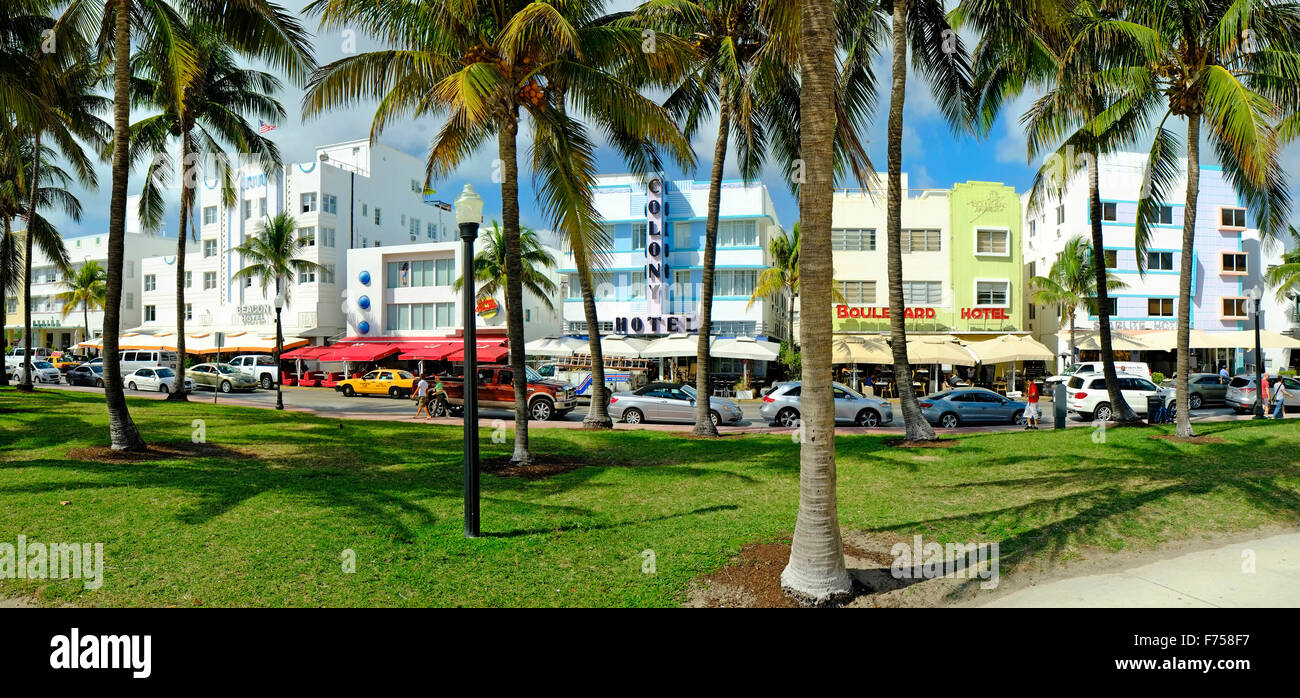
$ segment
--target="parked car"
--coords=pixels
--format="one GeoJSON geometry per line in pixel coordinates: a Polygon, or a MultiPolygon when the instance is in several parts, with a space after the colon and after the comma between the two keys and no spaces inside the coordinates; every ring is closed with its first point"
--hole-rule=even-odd
{"type": "Polygon", "coordinates": [[[224,393],[229,393],[235,390],[252,391],[258,387],[259,383],[253,376],[239,371],[233,367],[223,363],[202,363],[189,368],[186,372],[187,378],[192,379],[195,387],[206,388],[224,393]]]}
{"type": "Polygon", "coordinates": [[[236,370],[249,375],[264,389],[271,390],[279,376],[279,368],[273,356],[248,354],[235,356],[227,363],[236,370]]]}
{"type": "MultiPolygon", "coordinates": [[[[135,391],[153,391],[165,393],[170,393],[176,389],[177,374],[171,369],[167,367],[150,367],[148,368],[140,368],[125,376],[124,381],[128,389],[135,391]]],[[[187,376],[183,387],[186,393],[192,392],[195,381],[187,376]]]]}
{"type": "MultiPolygon", "coordinates": [[[[1232,378],[1229,382],[1225,396],[1225,403],[1240,415],[1254,411],[1256,399],[1256,384],[1254,375],[1243,374],[1232,378]]],[[[1285,399],[1286,408],[1300,407],[1300,381],[1290,377],[1281,377],[1289,394],[1285,399]]],[[[1269,376],[1270,391],[1275,390],[1274,386],[1278,376],[1269,376]]]]}
{"type": "MultiPolygon", "coordinates": [[[[11,348],[4,356],[4,367],[6,371],[11,371],[22,363],[22,359],[25,354],[25,346],[20,345],[11,348]]],[[[34,346],[32,349],[32,356],[38,360],[49,361],[52,357],[52,350],[46,347],[34,346]]]]}
{"type": "MultiPolygon", "coordinates": [[[[531,418],[538,421],[545,421],[568,414],[577,406],[576,388],[568,383],[547,379],[535,379],[530,376],[527,381],[528,395],[528,410],[531,418]]],[[[484,365],[477,368],[477,400],[480,407],[512,409],[514,405],[513,372],[508,365],[484,365]]],[[[457,413],[464,408],[464,382],[461,376],[443,376],[442,381],[452,413],[457,413]]]]}
{"type": "MultiPolygon", "coordinates": [[[[858,426],[874,427],[891,422],[893,418],[892,408],[887,401],[872,397],[866,397],[846,386],[834,382],[832,386],[834,395],[835,417],[836,422],[850,422],[858,426]]],[[[764,397],[759,416],[770,422],[775,422],[786,427],[793,427],[801,417],[800,395],[802,382],[785,382],[776,384],[764,397]]]]}
{"type": "Polygon", "coordinates": [[[25,366],[16,362],[10,370],[11,381],[22,382],[25,371],[30,369],[33,383],[61,383],[62,373],[48,361],[38,359],[33,362],[28,362],[25,366]]]}
{"type": "MultiPolygon", "coordinates": [[[[1075,364],[1067,368],[1062,374],[1047,377],[1042,380],[1049,386],[1068,381],[1072,376],[1091,373],[1104,374],[1104,362],[1096,361],[1075,364]]],[[[1115,368],[1116,372],[1151,380],[1152,375],[1148,364],[1141,362],[1115,361],[1115,368]]]]}
{"type": "Polygon", "coordinates": [[[1005,397],[993,391],[982,388],[958,388],[929,395],[919,402],[923,416],[930,423],[946,428],[978,424],[1025,424],[1024,413],[1027,406],[1026,402],[1005,397]]]}
{"type": "MultiPolygon", "coordinates": [[[[1113,408],[1110,402],[1105,376],[1099,373],[1073,375],[1067,384],[1067,411],[1083,419],[1107,421],[1112,418],[1113,408]]],[[[1148,379],[1120,373],[1117,377],[1124,400],[1137,415],[1147,415],[1147,397],[1159,394],[1168,404],[1173,398],[1173,390],[1158,387],[1148,379]]]]}
{"type": "Polygon", "coordinates": [[[179,367],[178,357],[175,351],[153,350],[122,350],[120,354],[120,372],[125,376],[141,368],[151,368],[164,367],[176,371],[179,367]]]}
{"type": "MultiPolygon", "coordinates": [[[[1189,375],[1189,405],[1191,409],[1199,409],[1206,404],[1225,402],[1230,381],[1225,381],[1216,373],[1194,373],[1189,375]]],[[[1160,384],[1162,389],[1174,390],[1176,386],[1176,378],[1168,378],[1160,384]]]]}
{"type": "Polygon", "coordinates": [[[72,369],[65,374],[65,379],[69,385],[76,385],[102,388],[104,384],[104,370],[102,364],[95,365],[83,364],[72,369]]]}
{"type": "MultiPolygon", "coordinates": [[[[610,399],[609,412],[612,419],[632,424],[653,421],[694,423],[696,416],[696,389],[685,383],[650,383],[635,391],[614,393],[610,399]]],[[[731,399],[712,397],[710,401],[710,418],[714,425],[737,423],[743,419],[743,411],[738,403],[731,399]]]]}
{"type": "Polygon", "coordinates": [[[71,369],[82,364],[86,361],[85,357],[68,353],[64,353],[59,356],[54,358],[51,362],[61,373],[66,374],[71,369]]]}
{"type": "Polygon", "coordinates": [[[361,378],[353,378],[340,381],[334,388],[348,398],[357,395],[387,395],[393,398],[400,398],[409,396],[412,392],[413,374],[403,370],[393,369],[377,369],[366,374],[361,378]]]}

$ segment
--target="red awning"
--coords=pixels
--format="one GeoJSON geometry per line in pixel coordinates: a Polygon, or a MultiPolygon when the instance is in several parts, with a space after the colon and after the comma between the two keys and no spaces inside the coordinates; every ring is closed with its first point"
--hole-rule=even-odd
{"type": "Polygon", "coordinates": [[[449,340],[441,342],[407,343],[403,344],[403,352],[398,358],[402,360],[441,360],[460,349],[463,343],[458,340],[449,340]]]}
{"type": "Polygon", "coordinates": [[[322,354],[328,351],[332,351],[334,348],[330,346],[304,346],[281,354],[281,359],[291,360],[296,359],[309,360],[316,359],[322,354]]]}
{"type": "MultiPolygon", "coordinates": [[[[479,362],[487,363],[496,362],[508,355],[508,348],[500,342],[484,343],[476,343],[476,357],[479,362]]],[[[455,351],[444,358],[450,361],[464,361],[465,357],[463,347],[458,346],[455,351]]]]}
{"type": "Polygon", "coordinates": [[[373,362],[400,352],[401,347],[385,343],[370,343],[345,346],[340,346],[329,352],[325,353],[315,358],[322,361],[373,362]]]}

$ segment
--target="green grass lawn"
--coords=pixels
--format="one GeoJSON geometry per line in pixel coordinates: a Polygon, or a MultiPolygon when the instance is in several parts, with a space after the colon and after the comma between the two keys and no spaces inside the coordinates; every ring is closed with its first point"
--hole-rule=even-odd
{"type": "MultiPolygon", "coordinates": [[[[0,580],[0,596],[32,596],[50,604],[256,606],[669,606],[681,603],[691,579],[720,567],[746,543],[775,539],[793,529],[797,502],[797,445],[787,436],[745,436],[706,441],[660,432],[587,433],[564,429],[532,430],[533,449],[591,463],[586,467],[542,480],[482,476],[483,539],[462,538],[460,427],[328,419],[257,409],[132,399],[132,413],[150,443],[190,444],[193,419],[205,419],[207,442],[220,453],[188,459],[108,464],[68,459],[70,449],[107,445],[107,414],[100,395],[47,391],[27,396],[0,389],[0,541],[103,542],[106,568],[103,588],[86,592],[79,581],[0,580]],[[356,573],[345,574],[339,557],[346,548],[356,553],[356,573]],[[642,573],[644,550],[655,551],[656,573],[642,573]]],[[[948,541],[1000,541],[1004,574],[1018,562],[1067,559],[1089,547],[1146,549],[1167,540],[1300,521],[1300,422],[1204,424],[1198,430],[1225,440],[1198,446],[1150,438],[1168,429],[1114,429],[1103,444],[1094,443],[1091,428],[966,436],[952,449],[897,449],[872,436],[841,436],[837,441],[841,522],[848,529],[948,541]]],[[[494,444],[484,429],[483,458],[508,455],[510,443],[494,444]]]]}

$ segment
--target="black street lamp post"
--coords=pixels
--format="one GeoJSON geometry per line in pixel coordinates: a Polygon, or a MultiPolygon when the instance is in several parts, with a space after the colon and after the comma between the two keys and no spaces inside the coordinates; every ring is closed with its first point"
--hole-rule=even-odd
{"type": "Polygon", "coordinates": [[[1259,286],[1254,286],[1247,292],[1248,302],[1252,303],[1252,312],[1254,320],[1255,338],[1255,385],[1257,397],[1255,405],[1255,412],[1254,419],[1259,420],[1265,419],[1265,403],[1268,398],[1263,388],[1263,360],[1260,331],[1261,315],[1261,304],[1263,293],[1259,286]]]}
{"type": "Polygon", "coordinates": [[[455,213],[462,242],[463,316],[463,343],[464,365],[463,375],[464,465],[464,533],[466,538],[475,538],[480,536],[478,415],[477,404],[476,317],[475,284],[473,268],[474,246],[482,216],[483,200],[467,182],[455,205],[455,213]]]}
{"type": "Polygon", "coordinates": [[[276,410],[284,410],[281,387],[282,383],[280,374],[281,368],[281,360],[283,337],[281,319],[281,315],[285,300],[283,288],[281,287],[274,299],[276,318],[276,346],[275,357],[276,371],[275,375],[276,385],[276,410]]]}

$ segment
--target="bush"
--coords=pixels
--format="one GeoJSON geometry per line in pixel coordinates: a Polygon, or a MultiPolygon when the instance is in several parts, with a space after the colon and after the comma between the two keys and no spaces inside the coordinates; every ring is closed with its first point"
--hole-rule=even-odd
{"type": "Polygon", "coordinates": [[[801,352],[794,349],[789,342],[782,342],[779,360],[786,368],[788,378],[794,380],[799,380],[801,376],[801,352]]]}
{"type": "Polygon", "coordinates": [[[1293,369],[1284,369],[1280,371],[1280,375],[1284,376],[1293,377],[1297,376],[1297,370],[1293,369]]]}
{"type": "Polygon", "coordinates": [[[1164,373],[1159,372],[1152,372],[1152,379],[1156,385],[1160,385],[1165,379],[1164,373]]]}

